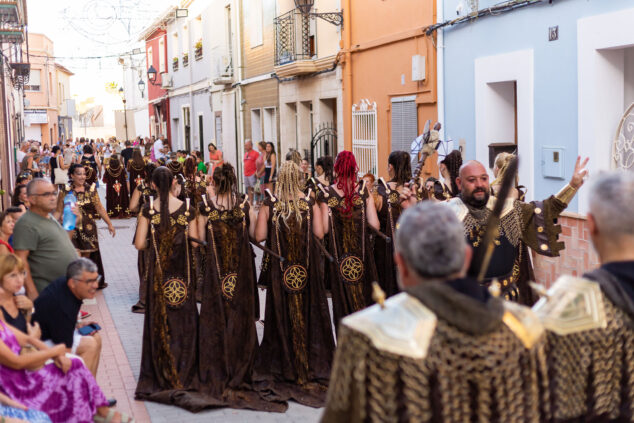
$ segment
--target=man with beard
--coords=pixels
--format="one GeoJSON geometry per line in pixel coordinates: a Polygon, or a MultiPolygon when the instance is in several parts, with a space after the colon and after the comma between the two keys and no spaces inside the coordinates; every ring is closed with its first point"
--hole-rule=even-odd
{"type": "MultiPolygon", "coordinates": [[[[556,220],[567,206],[584,182],[584,178],[587,174],[586,166],[588,158],[582,164],[578,156],[571,180],[559,193],[543,201],[535,201],[527,203],[507,198],[501,215],[499,232],[489,266],[486,272],[483,284],[488,287],[495,279],[505,299],[519,302],[526,305],[533,305],[535,298],[528,284],[528,280],[534,280],[528,247],[542,255],[557,256],[566,246],[557,240],[562,228],[556,224],[556,220]]],[[[489,176],[484,166],[476,161],[469,161],[461,167],[459,177],[455,180],[461,194],[448,202],[463,223],[467,241],[474,250],[474,256],[479,257],[479,248],[486,248],[483,241],[487,221],[495,203],[495,198],[490,196],[489,176]]],[[[468,276],[478,277],[477,262],[469,267],[468,276]]]]}
{"type": "Polygon", "coordinates": [[[541,421],[570,422],[634,422],[634,213],[634,172],[612,172],[600,175],[590,188],[588,223],[590,237],[602,266],[580,277],[561,276],[544,297],[535,305],[534,310],[547,328],[548,369],[550,382],[549,404],[552,416],[545,416],[541,421]]]}

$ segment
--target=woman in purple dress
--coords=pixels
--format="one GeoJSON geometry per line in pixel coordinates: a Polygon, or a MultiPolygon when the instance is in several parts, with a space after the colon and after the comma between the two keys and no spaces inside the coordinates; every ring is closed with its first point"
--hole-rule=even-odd
{"type": "MultiPolygon", "coordinates": [[[[3,316],[0,313],[0,392],[20,404],[30,409],[38,410],[48,414],[53,422],[93,422],[110,422],[114,421],[129,422],[134,421],[124,414],[119,414],[108,408],[108,401],[90,372],[79,358],[66,356],[66,348],[63,343],[50,348],[38,339],[22,332],[5,323],[3,316]]],[[[20,260],[17,266],[8,273],[24,279],[24,269],[20,260]]]]}

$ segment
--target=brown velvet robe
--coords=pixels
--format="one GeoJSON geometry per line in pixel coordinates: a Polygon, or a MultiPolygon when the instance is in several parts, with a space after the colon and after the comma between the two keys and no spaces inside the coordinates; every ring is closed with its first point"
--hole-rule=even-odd
{"type": "Polygon", "coordinates": [[[288,260],[282,265],[278,259],[271,257],[266,301],[264,335],[255,366],[254,379],[262,391],[269,391],[267,398],[282,400],[292,399],[302,404],[318,408],[324,405],[335,346],[325,290],[320,269],[320,251],[312,232],[313,200],[299,199],[302,217],[301,224],[292,215],[284,222],[275,205],[279,203],[268,198],[263,205],[269,208],[268,237],[267,244],[288,260]],[[297,269],[305,280],[291,278],[297,269]]]}
{"type": "Polygon", "coordinates": [[[108,215],[113,219],[120,218],[126,218],[130,216],[129,203],[130,197],[129,197],[125,170],[122,165],[115,169],[109,166],[106,169],[103,176],[103,182],[106,183],[106,207],[108,215]]]}
{"type": "Polygon", "coordinates": [[[380,224],[380,231],[391,238],[392,242],[388,242],[379,236],[375,237],[374,250],[374,254],[379,284],[388,297],[393,295],[399,292],[396,274],[396,265],[393,258],[394,252],[393,239],[394,241],[394,230],[402,211],[399,201],[399,195],[396,190],[392,190],[388,193],[384,185],[379,182],[377,185],[377,193],[382,204],[381,209],[377,211],[380,224]]]}

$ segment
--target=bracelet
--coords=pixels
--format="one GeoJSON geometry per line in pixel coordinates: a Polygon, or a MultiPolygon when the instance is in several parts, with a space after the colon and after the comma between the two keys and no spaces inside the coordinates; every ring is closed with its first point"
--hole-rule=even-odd
{"type": "Polygon", "coordinates": [[[562,188],[556,195],[555,197],[567,205],[571,202],[574,197],[577,191],[577,189],[573,187],[569,184],[568,184],[562,188]]]}

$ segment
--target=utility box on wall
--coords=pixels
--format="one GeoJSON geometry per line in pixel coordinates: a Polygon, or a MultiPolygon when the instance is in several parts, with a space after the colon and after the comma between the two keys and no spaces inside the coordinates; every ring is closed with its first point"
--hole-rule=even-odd
{"type": "Polygon", "coordinates": [[[564,153],[565,149],[562,147],[542,147],[542,176],[548,178],[565,179],[564,164],[564,153]]]}
{"type": "Polygon", "coordinates": [[[412,81],[424,81],[426,78],[425,74],[426,70],[425,65],[425,56],[419,55],[413,55],[412,58],[412,81]]]}

